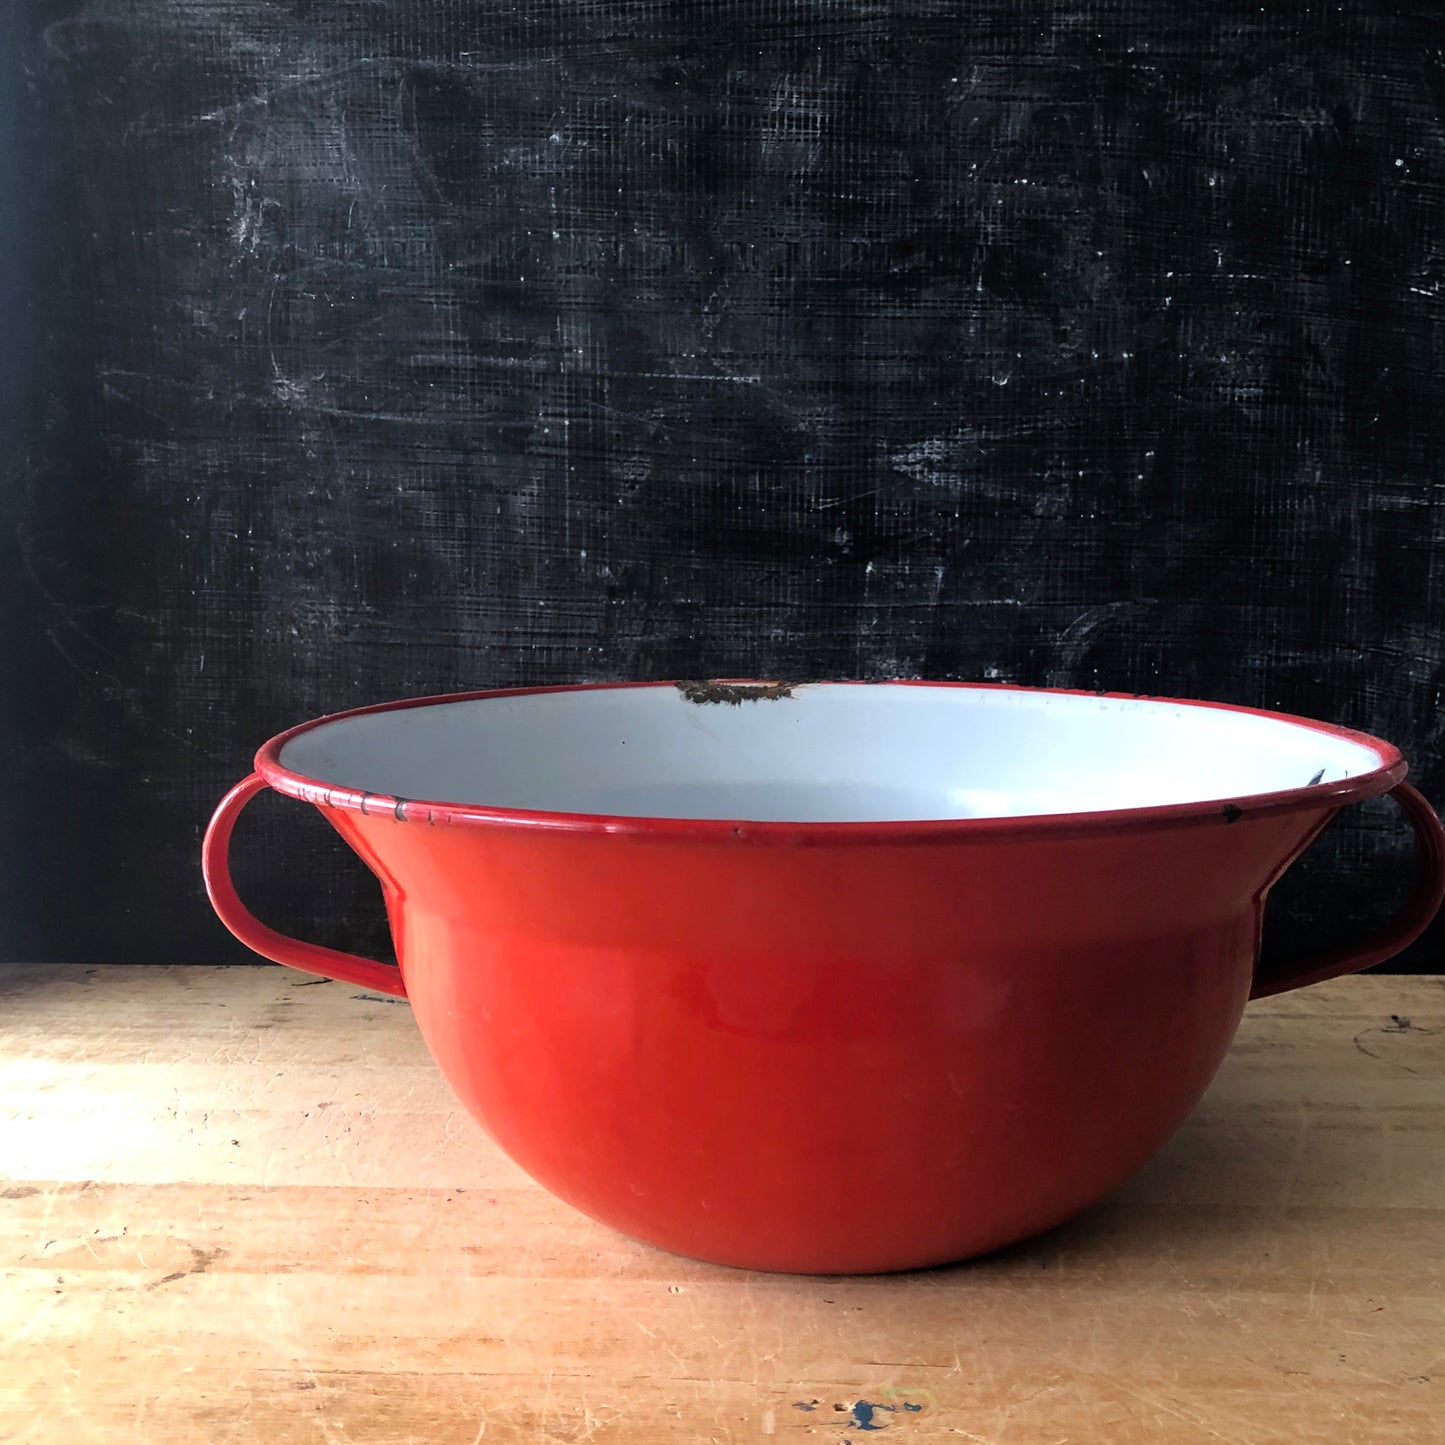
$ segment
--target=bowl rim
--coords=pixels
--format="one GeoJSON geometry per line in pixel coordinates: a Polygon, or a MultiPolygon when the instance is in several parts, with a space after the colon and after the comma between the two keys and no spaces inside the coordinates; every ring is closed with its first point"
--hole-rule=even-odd
{"type": "Polygon", "coordinates": [[[600,682],[487,689],[398,699],[316,717],[273,736],[255,755],[255,769],[276,792],[323,807],[429,826],[478,826],[534,833],[559,833],[628,838],[639,841],[800,846],[950,844],[1027,841],[1184,827],[1228,827],[1246,819],[1300,812],[1321,813],[1387,793],[1404,780],[1409,765],[1395,746],[1373,735],[1315,719],[1245,705],[1135,693],[980,682],[900,678],[877,681],[820,679],[809,683],[782,684],[745,679],[712,679],[720,685],[800,688],[811,686],[912,687],[1086,697],[1223,711],[1287,723],[1367,747],[1380,756],[1380,766],[1345,779],[1229,798],[1103,810],[956,819],[801,821],[658,817],[535,810],[406,798],[329,784],[281,764],[281,751],[296,738],[323,725],[374,714],[496,698],[628,689],[696,687],[695,682],[678,680],[600,682]]]}

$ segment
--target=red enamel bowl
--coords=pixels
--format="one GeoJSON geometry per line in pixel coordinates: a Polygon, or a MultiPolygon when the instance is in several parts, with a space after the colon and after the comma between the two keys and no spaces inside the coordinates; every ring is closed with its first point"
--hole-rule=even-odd
{"type": "Polygon", "coordinates": [[[504,1150],[543,1185],[595,1218],[669,1250],[729,1264],[802,1272],[874,1272],[956,1261],[1048,1228],[1096,1200],[1142,1165],[1180,1125],[1222,1062],[1247,1000],[1375,964],[1406,946],[1432,918],[1445,891],[1445,839],[1432,808],[1403,781],[1405,762],[1390,744],[1315,721],[1194,702],[973,685],[724,683],[532,689],[410,701],[323,718],[275,737],[215,813],[204,844],[205,879],[216,912],[237,937],[266,958],[409,998],[427,1045],[456,1094],[504,1150]],[[265,786],[315,805],[381,880],[399,964],[395,967],[295,941],[264,927],[241,904],[226,872],[230,833],[241,808],[265,786]],[[1414,828],[1421,876],[1402,917],[1382,936],[1281,972],[1259,968],[1261,921],[1270,886],[1345,805],[1389,792],[1414,828]]]}

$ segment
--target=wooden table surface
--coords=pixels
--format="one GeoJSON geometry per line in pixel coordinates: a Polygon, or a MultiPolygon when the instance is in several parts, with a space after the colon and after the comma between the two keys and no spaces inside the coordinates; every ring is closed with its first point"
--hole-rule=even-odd
{"type": "Polygon", "coordinates": [[[406,1006],[280,969],[23,967],[0,970],[0,1441],[163,1445],[541,1442],[816,1440],[819,1444],[958,1440],[996,1445],[1166,1442],[1369,1445],[1445,1439],[1445,979],[1347,979],[1252,1006],[1220,1078],[1183,1132],[1155,1163],[1107,1202],[1049,1236],[981,1261],[912,1275],[835,1279],[752,1274],[679,1259],[621,1237],[547,1196],[502,1156],[454,1103],[428,1058],[406,1006]]]}

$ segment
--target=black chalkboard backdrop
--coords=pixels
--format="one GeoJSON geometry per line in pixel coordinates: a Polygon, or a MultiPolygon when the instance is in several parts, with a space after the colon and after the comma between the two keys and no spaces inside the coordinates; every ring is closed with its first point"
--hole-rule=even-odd
{"type": "MultiPolygon", "coordinates": [[[[411,694],[520,683],[713,675],[994,679],[1195,696],[1312,714],[1383,734],[1407,750],[1419,786],[1445,803],[1445,14],[1439,4],[950,0],[5,0],[0,17],[0,589],[3,600],[3,956],[27,959],[217,961],[250,958],[212,919],[198,880],[198,838],[211,807],[270,733],[321,712],[411,694]]],[[[376,887],[308,808],[273,798],[247,816],[237,875],[257,912],[321,942],[385,950],[376,887]]],[[[1277,891],[1268,944],[1288,955],[1372,925],[1409,883],[1409,830],[1384,802],[1345,821],[1277,891]]],[[[1439,927],[1406,964],[1441,966],[1439,927]]]]}

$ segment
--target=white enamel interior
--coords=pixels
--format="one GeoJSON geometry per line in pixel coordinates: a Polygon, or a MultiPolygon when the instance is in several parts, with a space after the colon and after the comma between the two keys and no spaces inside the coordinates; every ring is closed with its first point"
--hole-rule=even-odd
{"type": "Polygon", "coordinates": [[[619,816],[791,821],[879,821],[1024,816],[1236,799],[1356,776],[1383,764],[1374,748],[1311,727],[1224,710],[1163,702],[1003,690],[887,685],[810,685],[787,697],[730,704],[691,702],[673,687],[569,691],[424,705],[322,723],[301,733],[281,749],[282,766],[326,785],[431,802],[619,816]]]}

